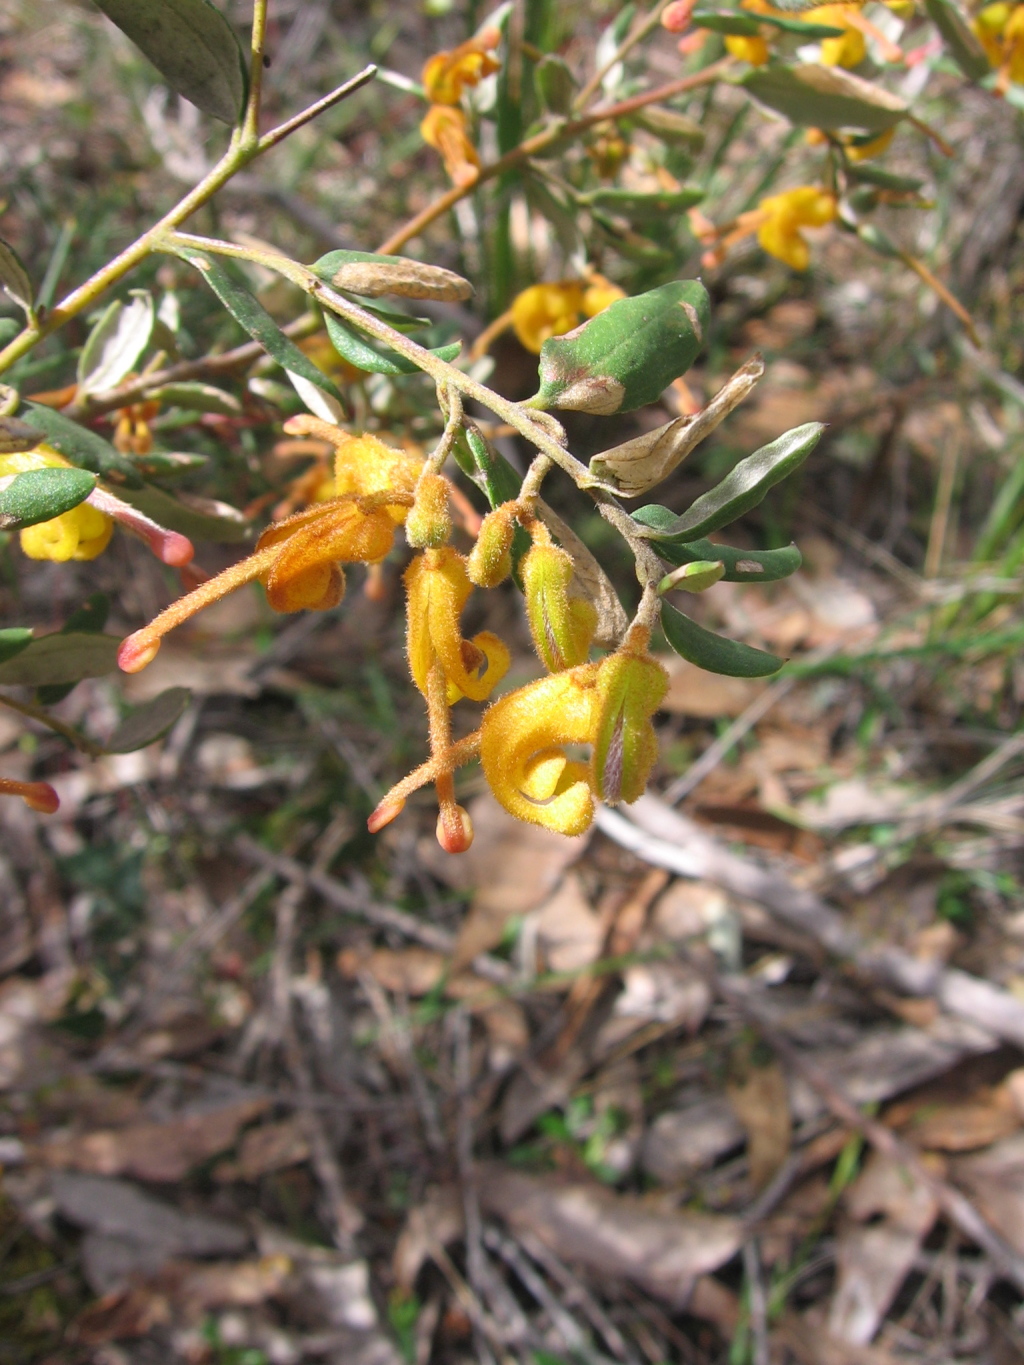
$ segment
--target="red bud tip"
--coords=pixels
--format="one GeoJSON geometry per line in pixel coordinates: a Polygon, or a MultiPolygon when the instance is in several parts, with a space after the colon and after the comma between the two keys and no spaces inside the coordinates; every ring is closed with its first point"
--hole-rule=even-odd
{"type": "Polygon", "coordinates": [[[437,822],[436,835],[438,842],[444,851],[453,854],[466,852],[473,843],[474,831],[471,819],[467,811],[459,805],[441,808],[437,822]]]}
{"type": "Polygon", "coordinates": [[[160,647],[160,641],[149,638],[144,630],[126,637],[119,648],[117,658],[118,665],[125,673],[136,673],[145,668],[155,657],[160,647]]]}
{"type": "Polygon", "coordinates": [[[44,814],[54,814],[59,807],[59,798],[56,791],[50,784],[43,782],[26,782],[9,779],[0,779],[0,795],[11,795],[20,796],[29,808],[44,814]]]}
{"type": "Polygon", "coordinates": [[[173,567],[182,567],[190,563],[195,553],[193,543],[185,536],[174,531],[165,533],[162,543],[158,548],[158,555],[162,562],[173,567]]]}
{"type": "Polygon", "coordinates": [[[689,25],[694,7],[695,0],[673,0],[662,12],[660,21],[663,27],[670,32],[677,33],[684,32],[689,25]]]}
{"type": "Polygon", "coordinates": [[[404,808],[406,800],[384,798],[366,821],[369,833],[375,834],[394,820],[404,808]]]}

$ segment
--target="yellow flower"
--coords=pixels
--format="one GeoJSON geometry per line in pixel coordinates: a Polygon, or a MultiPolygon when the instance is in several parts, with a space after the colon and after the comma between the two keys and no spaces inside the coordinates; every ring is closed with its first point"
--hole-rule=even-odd
{"type": "MultiPolygon", "coordinates": [[[[22,529],[20,533],[21,548],[28,558],[64,562],[69,560],[84,561],[96,558],[108,545],[113,533],[113,519],[86,501],[50,520],[22,529]]],[[[0,478],[44,468],[72,466],[56,451],[44,444],[33,450],[0,455],[0,478]]]]}
{"type": "Polygon", "coordinates": [[[344,595],[345,579],[340,564],[350,562],[379,563],[392,549],[394,532],[412,506],[415,477],[408,467],[416,462],[371,437],[354,438],[314,418],[300,418],[289,424],[293,431],[326,431],[338,450],[335,481],[357,485],[355,489],[316,504],[268,527],[258,539],[254,553],[179,599],[146,626],[123,640],[117,659],[125,672],[138,672],[154,659],[164,635],[200,610],[247,583],[259,580],[264,585],[269,605],[274,611],[325,610],[337,605],[344,595]],[[385,477],[393,478],[396,486],[378,487],[385,477]]]}
{"type": "Polygon", "coordinates": [[[762,36],[725,35],[725,46],[728,52],[735,57],[748,63],[753,66],[760,66],[766,64],[770,58],[770,50],[766,41],[762,36]]]}
{"type": "Polygon", "coordinates": [[[761,200],[754,212],[759,221],[757,232],[758,241],[764,250],[797,270],[807,270],[810,259],[808,244],[800,232],[800,228],[822,226],[834,220],[838,214],[835,196],[814,186],[801,186],[761,200]]]}
{"type": "Polygon", "coordinates": [[[482,78],[496,72],[501,64],[491,53],[500,43],[500,32],[490,27],[452,50],[439,52],[430,58],[424,66],[422,79],[428,98],[432,104],[451,106],[458,105],[465,88],[476,86],[482,78]]]}
{"type": "MultiPolygon", "coordinates": [[[[160,412],[160,403],[154,399],[120,408],[117,413],[118,418],[113,439],[114,447],[123,454],[146,455],[153,449],[153,435],[149,423],[160,412]]],[[[134,378],[134,374],[125,378],[134,378]]]]}
{"type": "Polygon", "coordinates": [[[46,782],[29,782],[0,778],[0,795],[9,795],[20,796],[29,808],[45,814],[53,814],[59,808],[59,798],[53,787],[46,782]]]}
{"type": "Polygon", "coordinates": [[[1012,5],[1000,2],[985,6],[974,19],[973,28],[983,46],[992,66],[1000,71],[1001,79],[1024,84],[1024,4],[1012,5]]]}
{"type": "Polygon", "coordinates": [[[580,320],[580,316],[593,317],[619,299],[625,297],[624,291],[594,271],[585,282],[570,281],[536,284],[520,292],[513,301],[510,311],[512,326],[522,346],[538,355],[544,343],[552,336],[563,335],[572,330],[580,320]]]}
{"type": "Polygon", "coordinates": [[[468,134],[468,121],[461,109],[442,104],[433,104],[420,124],[420,132],[426,142],[440,152],[448,175],[455,185],[461,188],[474,183],[479,174],[480,163],[478,154],[468,134]]]}
{"type": "Polygon", "coordinates": [[[856,21],[860,16],[859,6],[855,4],[834,3],[818,6],[799,16],[808,22],[817,23],[844,30],[843,37],[823,39],[821,43],[821,61],[823,65],[850,68],[857,67],[866,57],[866,45],[864,35],[856,21]]]}
{"type": "Polygon", "coordinates": [[[462,639],[460,617],[472,590],[464,557],[449,546],[427,550],[413,559],[404,575],[407,594],[408,657],[411,673],[418,688],[426,697],[430,672],[435,663],[440,665],[447,687],[447,700],[450,705],[464,695],[474,701],[484,701],[507,671],[510,661],[508,649],[493,632],[481,632],[471,640],[462,639]]]}
{"type": "Polygon", "coordinates": [[[570,836],[584,832],[592,821],[595,798],[612,803],[634,801],[643,791],[656,758],[657,746],[651,719],[664,697],[668,684],[666,672],[646,652],[650,632],[635,627],[621,648],[598,664],[585,664],[531,683],[494,703],[485,714],[480,735],[480,757],[486,779],[498,801],[514,816],[570,836]],[[573,758],[565,751],[567,746],[591,745],[590,761],[573,758]]]}
{"type": "Polygon", "coordinates": [[[851,138],[843,139],[848,159],[853,162],[860,162],[883,154],[891,144],[895,135],[895,127],[891,127],[876,137],[866,141],[856,141],[851,138]]]}

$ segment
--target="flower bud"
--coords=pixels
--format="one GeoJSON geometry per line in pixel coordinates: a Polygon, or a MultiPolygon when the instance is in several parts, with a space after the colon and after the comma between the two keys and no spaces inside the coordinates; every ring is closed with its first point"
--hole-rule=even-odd
{"type": "Polygon", "coordinates": [[[668,31],[674,33],[683,33],[689,26],[695,0],[672,0],[661,13],[660,23],[668,31]]]}
{"type": "Polygon", "coordinates": [[[572,559],[564,550],[550,543],[535,543],[521,563],[528,620],[537,653],[550,672],[555,673],[585,662],[596,630],[597,616],[595,608],[587,599],[569,596],[574,570],[572,559]]]}
{"type": "Polygon", "coordinates": [[[634,652],[628,645],[601,661],[596,686],[597,695],[592,757],[594,788],[600,798],[610,804],[635,801],[643,792],[657,757],[657,742],[651,721],[668,688],[668,678],[664,668],[645,653],[634,652]]]}
{"type": "Polygon", "coordinates": [[[504,504],[485,516],[481,524],[476,543],[468,558],[467,569],[471,581],[478,586],[492,589],[509,576],[512,570],[511,549],[515,531],[515,516],[510,504],[504,504]]]}
{"type": "Polygon", "coordinates": [[[437,547],[446,543],[451,536],[452,522],[449,501],[449,486],[447,480],[439,474],[427,472],[420,479],[415,495],[415,502],[405,522],[406,537],[409,545],[415,548],[437,547]]]}
{"type": "Polygon", "coordinates": [[[458,804],[449,806],[443,805],[439,813],[436,828],[436,835],[438,842],[444,851],[454,854],[467,851],[473,842],[474,832],[471,818],[465,808],[458,804]]]}

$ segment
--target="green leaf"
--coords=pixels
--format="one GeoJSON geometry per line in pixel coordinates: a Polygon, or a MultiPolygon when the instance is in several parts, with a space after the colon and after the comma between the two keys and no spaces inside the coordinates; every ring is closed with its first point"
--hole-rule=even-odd
{"type": "Polygon", "coordinates": [[[14,249],[0,239],[0,284],[13,301],[17,303],[30,318],[34,315],[34,294],[28,273],[14,249]]]}
{"type": "Polygon", "coordinates": [[[546,53],[534,67],[534,79],[538,102],[545,111],[556,116],[566,117],[570,115],[577,84],[570,68],[566,62],[555,54],[546,53]]]}
{"type": "Polygon", "coordinates": [[[785,661],[766,652],[716,634],[699,625],[667,603],[663,603],[661,617],[662,629],[671,648],[688,661],[710,672],[734,677],[761,677],[777,672],[785,661]]]}
{"type": "Polygon", "coordinates": [[[84,678],[104,675],[114,670],[120,641],[118,637],[86,632],[69,633],[57,632],[33,640],[15,656],[0,664],[0,685],[43,686],[78,682],[84,678]]]}
{"type": "MultiPolygon", "coordinates": [[[[206,282],[231,314],[251,337],[259,342],[277,363],[282,366],[291,378],[296,375],[341,403],[342,393],[283,332],[265,308],[218,262],[202,251],[183,245],[174,247],[174,251],[201,273],[206,282]]],[[[307,397],[296,384],[296,390],[305,402],[307,397]]]]}
{"type": "Polygon", "coordinates": [[[181,381],[163,385],[148,392],[147,397],[168,406],[176,406],[187,410],[231,416],[239,416],[242,411],[242,405],[233,395],[211,385],[196,381],[181,381]]]}
{"type": "Polygon", "coordinates": [[[141,487],[142,480],[132,463],[117,451],[108,441],[52,408],[29,401],[27,405],[30,425],[43,433],[48,444],[73,464],[91,471],[107,481],[127,487],[141,487]]]}
{"type": "Polygon", "coordinates": [[[211,116],[232,125],[240,120],[246,97],[247,76],[244,57],[236,35],[224,16],[207,0],[96,0],[99,8],[139,47],[172,89],[211,116]]]}
{"type": "Polygon", "coordinates": [[[119,494],[123,500],[162,526],[180,533],[193,540],[203,540],[224,543],[238,543],[246,540],[250,532],[250,525],[236,510],[225,504],[204,499],[194,499],[194,505],[187,505],[182,493],[176,498],[150,484],[137,489],[121,490],[119,494]]]}
{"type": "Polygon", "coordinates": [[[950,56],[966,77],[974,82],[980,80],[990,72],[991,68],[988,58],[977,36],[970,27],[966,18],[954,0],[925,0],[925,10],[940,33],[950,56]]]}
{"type": "Polygon", "coordinates": [[[134,297],[129,305],[117,299],[109,305],[87,339],[79,358],[77,373],[78,381],[77,398],[113,389],[133,370],[151,338],[155,319],[154,305],[150,293],[133,290],[134,297]]]}
{"type": "Polygon", "coordinates": [[[801,567],[802,555],[795,545],[767,551],[748,551],[701,539],[688,542],[658,541],[657,553],[670,563],[682,565],[711,560],[721,561],[724,566],[723,580],[729,582],[761,582],[776,581],[789,576],[801,567]]]}
{"type": "Polygon", "coordinates": [[[694,187],[683,187],[678,190],[653,193],[642,193],[612,188],[603,188],[581,197],[581,202],[595,206],[599,209],[640,220],[655,219],[674,213],[681,213],[699,203],[704,197],[704,192],[694,187]]]}
{"type": "Polygon", "coordinates": [[[824,24],[789,18],[778,15],[761,15],[759,21],[780,30],[801,36],[811,41],[834,37],[843,37],[845,30],[824,24]]]}
{"type": "Polygon", "coordinates": [[[336,289],[370,297],[388,294],[415,299],[431,299],[441,301],[464,301],[473,295],[472,285],[456,273],[405,257],[339,249],[325,254],[309,267],[310,271],[325,283],[336,289]]]}
{"type": "MultiPolygon", "coordinates": [[[[60,634],[72,634],[80,632],[102,633],[109,613],[109,598],[103,593],[94,593],[70,615],[60,630],[60,634]]],[[[55,705],[66,697],[75,688],[76,682],[49,684],[38,687],[36,696],[39,703],[45,706],[55,705]]]]}
{"type": "Polygon", "coordinates": [[[809,63],[792,66],[773,61],[746,74],[740,83],[759,101],[782,114],[794,124],[829,129],[852,127],[881,134],[907,116],[908,107],[902,100],[874,84],[842,69],[809,63]]]}
{"type": "Polygon", "coordinates": [[[726,478],[695,501],[685,513],[678,517],[664,507],[653,505],[638,509],[632,519],[647,528],[651,539],[659,542],[670,539],[691,541],[730,523],[761,502],[770,488],[796,470],[813,450],[825,428],[823,423],[812,422],[790,430],[738,463],[726,478]]]}
{"type": "Polygon", "coordinates": [[[919,178],[901,175],[867,163],[849,163],[844,170],[851,180],[871,185],[881,189],[904,193],[915,193],[922,188],[924,181],[919,178]]]}
{"type": "Polygon", "coordinates": [[[705,131],[699,123],[687,114],[670,106],[652,105],[639,110],[634,116],[635,121],[666,144],[682,147],[694,152],[700,151],[705,141],[705,131]]]}
{"type": "Polygon", "coordinates": [[[97,480],[93,473],[79,468],[60,468],[54,467],[27,471],[13,476],[7,486],[0,488],[0,530],[13,530],[50,520],[70,510],[86,499],[96,486],[97,480]]]}
{"type": "Polygon", "coordinates": [[[717,10],[695,9],[692,14],[692,22],[695,26],[726,35],[747,36],[759,36],[760,32],[759,24],[752,16],[729,10],[717,10]]]}
{"type": "Polygon", "coordinates": [[[696,560],[682,565],[666,576],[659,582],[657,590],[660,595],[676,588],[693,593],[704,592],[724,577],[724,563],[720,560],[696,560]]]}
{"type": "Polygon", "coordinates": [[[517,499],[521,486],[521,477],[504,457],[492,448],[474,423],[469,422],[458,431],[452,452],[461,469],[484,493],[492,509],[505,502],[517,499]]]}
{"type": "MultiPolygon", "coordinates": [[[[324,311],[324,323],[332,344],[341,356],[351,364],[364,371],[392,375],[417,373],[419,368],[414,362],[400,355],[393,350],[360,335],[336,314],[324,311]]],[[[430,351],[444,361],[452,361],[461,351],[461,342],[455,342],[430,351]]]]}
{"type": "Polygon", "coordinates": [[[146,704],[135,709],[117,728],[105,747],[107,753],[128,753],[143,748],[161,738],[174,725],[190,704],[192,695],[188,688],[172,687],[162,692],[146,704]]]}
{"type": "Polygon", "coordinates": [[[20,627],[0,629],[0,665],[13,658],[27,647],[32,642],[33,634],[31,629],[20,627]]]}
{"type": "MultiPolygon", "coordinates": [[[[148,477],[169,478],[179,477],[194,470],[200,469],[209,463],[208,457],[194,453],[157,451],[153,450],[144,455],[132,455],[132,460],[139,471],[148,477]]],[[[293,397],[292,391],[288,390],[289,397],[293,397]]]]}
{"type": "Polygon", "coordinates": [[[584,411],[605,415],[634,409],[656,400],[670,383],[690,367],[702,346],[710,312],[708,294],[699,280],[675,281],[635,297],[622,299],[568,334],[548,339],[542,347],[540,361],[541,386],[533,402],[538,406],[584,411]]]}

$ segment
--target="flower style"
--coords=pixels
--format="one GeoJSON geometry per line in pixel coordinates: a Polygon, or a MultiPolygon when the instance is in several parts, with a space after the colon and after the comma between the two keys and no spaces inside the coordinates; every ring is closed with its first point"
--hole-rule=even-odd
{"type": "Polygon", "coordinates": [[[493,74],[500,68],[500,62],[491,54],[500,42],[500,32],[493,28],[487,28],[452,50],[439,52],[431,57],[423,68],[422,81],[431,104],[453,106],[458,104],[466,87],[475,87],[483,77],[493,74]]]}
{"type": "Polygon", "coordinates": [[[154,659],[164,635],[191,616],[242,585],[257,580],[264,584],[269,604],[274,611],[327,610],[341,602],[346,585],[341,563],[351,562],[378,563],[391,551],[395,531],[412,505],[418,462],[371,436],[353,437],[314,418],[302,417],[287,424],[293,434],[326,433],[336,448],[335,496],[269,526],[259,538],[254,553],[176,601],[148,625],[123,640],[117,661],[124,672],[138,672],[154,659]]]}
{"type": "Polygon", "coordinates": [[[59,798],[54,788],[49,783],[0,778],[0,795],[20,796],[30,809],[46,814],[53,814],[59,807],[59,798]]]}
{"type": "Polygon", "coordinates": [[[1012,5],[999,0],[982,8],[974,20],[972,25],[992,65],[999,73],[999,88],[1004,90],[1009,82],[1024,84],[1024,4],[1012,5]]]}
{"type": "Polygon", "coordinates": [[[809,245],[799,229],[826,225],[837,217],[837,202],[835,196],[814,186],[801,186],[761,200],[754,212],[761,217],[757,230],[758,241],[764,250],[797,270],[806,270],[810,262],[809,245]]]}
{"type": "Polygon", "coordinates": [[[634,801],[643,791],[656,758],[657,744],[651,720],[669,685],[664,669],[647,654],[649,631],[635,626],[621,648],[598,664],[585,664],[527,685],[494,703],[485,714],[480,735],[480,757],[485,776],[497,800],[515,817],[571,836],[584,832],[592,822],[595,798],[613,804],[634,801]],[[591,745],[590,761],[572,758],[564,751],[566,745],[591,745]]]}
{"type": "Polygon", "coordinates": [[[479,175],[480,162],[478,153],[469,136],[467,118],[461,109],[442,104],[433,104],[419,126],[423,140],[440,152],[447,173],[455,185],[460,188],[473,184],[479,175]]]}

